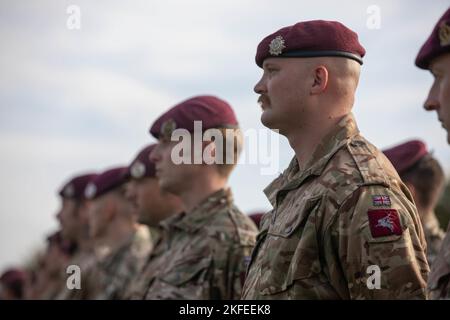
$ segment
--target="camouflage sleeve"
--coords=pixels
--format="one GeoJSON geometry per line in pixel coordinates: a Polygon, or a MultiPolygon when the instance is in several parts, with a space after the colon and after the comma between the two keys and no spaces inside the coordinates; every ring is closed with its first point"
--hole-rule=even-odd
{"type": "Polygon", "coordinates": [[[328,247],[337,258],[336,265],[330,267],[330,272],[342,273],[345,279],[335,280],[340,277],[329,276],[334,281],[345,281],[346,283],[335,283],[336,288],[346,284],[351,299],[426,299],[426,282],[429,270],[425,252],[426,245],[423,232],[415,206],[404,194],[383,186],[372,185],[360,187],[349,196],[339,208],[334,220],[330,225],[328,247]]]}

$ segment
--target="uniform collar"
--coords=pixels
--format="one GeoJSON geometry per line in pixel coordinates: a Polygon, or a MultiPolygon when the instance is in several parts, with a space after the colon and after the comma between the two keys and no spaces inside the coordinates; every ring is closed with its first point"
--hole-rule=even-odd
{"type": "Polygon", "coordinates": [[[214,214],[212,211],[217,211],[221,207],[231,204],[233,201],[231,190],[227,188],[228,189],[221,189],[209,196],[199,204],[189,213],[183,212],[168,218],[161,222],[161,227],[167,231],[174,228],[179,228],[189,232],[194,232],[204,226],[212,218],[214,214]]]}
{"type": "Polygon", "coordinates": [[[314,151],[312,156],[305,167],[305,171],[300,171],[296,157],[294,156],[287,169],[264,190],[265,195],[273,205],[275,204],[277,191],[282,190],[290,190],[295,189],[307,178],[312,175],[319,176],[321,175],[327,164],[336,152],[349,142],[351,138],[359,134],[359,130],[352,112],[342,118],[332,131],[323,138],[323,142],[318,145],[314,151]]]}

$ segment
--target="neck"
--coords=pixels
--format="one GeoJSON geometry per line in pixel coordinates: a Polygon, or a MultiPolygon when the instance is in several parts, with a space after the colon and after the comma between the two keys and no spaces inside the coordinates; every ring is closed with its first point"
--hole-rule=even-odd
{"type": "Polygon", "coordinates": [[[192,184],[187,188],[180,193],[179,195],[184,205],[184,207],[187,213],[191,212],[192,210],[209,196],[214,193],[226,187],[227,183],[227,179],[222,177],[218,177],[212,178],[208,175],[203,175],[203,177],[199,177],[192,180],[192,184]]]}
{"type": "Polygon", "coordinates": [[[77,251],[82,251],[89,250],[89,249],[91,246],[91,240],[89,237],[89,233],[87,227],[85,231],[84,229],[82,233],[80,236],[77,241],[77,247],[78,245],[77,251]]]}
{"type": "Polygon", "coordinates": [[[137,229],[137,224],[134,224],[128,221],[119,221],[115,220],[111,222],[105,234],[101,237],[95,239],[95,246],[105,246],[109,247],[113,249],[119,247],[128,240],[137,229]]]}
{"type": "Polygon", "coordinates": [[[329,116],[325,119],[311,121],[311,124],[306,127],[301,127],[286,135],[290,145],[295,152],[300,171],[306,169],[306,166],[311,159],[318,145],[324,142],[323,140],[337,125],[345,115],[341,115],[339,116],[329,116]]]}

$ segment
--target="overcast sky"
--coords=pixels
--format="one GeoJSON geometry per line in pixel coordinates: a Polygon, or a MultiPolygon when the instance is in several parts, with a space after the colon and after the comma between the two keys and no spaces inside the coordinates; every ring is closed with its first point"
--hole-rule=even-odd
{"type": "MultiPolygon", "coordinates": [[[[424,1],[268,1],[264,0],[188,1],[22,1],[0,1],[0,38],[2,43],[0,53],[0,269],[23,262],[35,249],[42,245],[44,237],[57,228],[55,217],[59,204],[56,191],[72,175],[88,171],[100,171],[114,165],[127,164],[141,147],[153,141],[148,132],[149,126],[164,110],[186,98],[200,94],[212,94],[228,100],[234,108],[243,129],[266,130],[260,123],[260,110],[252,89],[262,72],[254,63],[256,46],[262,38],[280,28],[304,20],[320,19],[340,21],[357,32],[366,51],[354,112],[363,135],[377,146],[383,148],[411,138],[423,138],[449,174],[450,170],[450,148],[446,143],[446,134],[438,123],[436,114],[424,112],[422,105],[432,81],[430,74],[415,67],[413,62],[420,47],[428,36],[437,20],[448,7],[448,0],[424,1]],[[67,7],[77,5],[81,12],[81,29],[69,29],[67,7]],[[373,4],[380,10],[380,29],[369,28],[366,23],[372,15],[366,11],[373,4]]],[[[278,170],[270,175],[261,175],[262,165],[243,164],[235,170],[231,182],[237,204],[245,213],[271,208],[261,190],[287,166],[293,154],[284,138],[279,138],[278,170]]]]}

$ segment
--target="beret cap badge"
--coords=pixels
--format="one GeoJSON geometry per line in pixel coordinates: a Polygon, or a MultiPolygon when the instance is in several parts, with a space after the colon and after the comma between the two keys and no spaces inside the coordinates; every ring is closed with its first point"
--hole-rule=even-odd
{"type": "Polygon", "coordinates": [[[283,49],[285,49],[285,42],[282,36],[279,35],[276,37],[270,42],[269,47],[269,53],[274,56],[278,56],[278,55],[282,54],[283,49]]]}
{"type": "Polygon", "coordinates": [[[88,199],[93,199],[95,197],[97,190],[97,189],[95,185],[96,184],[90,183],[86,186],[85,193],[85,197],[88,199]]]}
{"type": "Polygon", "coordinates": [[[443,20],[439,28],[439,36],[440,44],[441,46],[445,46],[450,45],[450,26],[444,21],[443,20]]]}
{"type": "Polygon", "coordinates": [[[136,161],[131,167],[130,170],[131,176],[136,179],[142,178],[145,175],[146,171],[145,165],[141,162],[140,161],[136,161]]]}
{"type": "Polygon", "coordinates": [[[172,119],[168,119],[168,120],[164,122],[161,126],[161,128],[160,132],[161,136],[165,138],[170,139],[171,136],[173,131],[176,129],[176,122],[172,119]]]}

